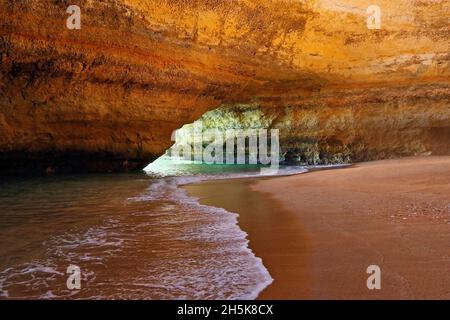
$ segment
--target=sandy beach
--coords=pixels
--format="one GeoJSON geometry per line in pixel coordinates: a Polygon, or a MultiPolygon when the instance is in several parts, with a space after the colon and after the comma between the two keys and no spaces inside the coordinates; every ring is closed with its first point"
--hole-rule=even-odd
{"type": "Polygon", "coordinates": [[[275,281],[260,294],[259,299],[450,299],[450,156],[440,157],[419,157],[363,163],[346,168],[311,172],[294,176],[270,178],[211,181],[185,187],[190,195],[200,198],[201,203],[224,208],[229,211],[240,213],[239,226],[248,233],[249,245],[255,255],[259,256],[275,281]],[[369,265],[378,265],[381,269],[381,290],[369,290],[366,285],[367,276],[366,270],[369,265]]]}

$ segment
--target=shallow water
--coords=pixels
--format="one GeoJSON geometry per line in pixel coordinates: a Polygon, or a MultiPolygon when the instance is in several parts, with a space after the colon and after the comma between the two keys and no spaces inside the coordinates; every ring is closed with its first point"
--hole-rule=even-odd
{"type": "MultiPolygon", "coordinates": [[[[0,297],[22,299],[33,298],[125,299],[254,299],[272,280],[262,261],[248,248],[246,234],[237,226],[237,215],[221,209],[200,205],[196,200],[187,196],[178,185],[207,179],[230,178],[259,175],[259,167],[244,165],[205,165],[182,162],[175,163],[163,159],[148,167],[148,172],[139,174],[78,175],[7,179],[0,181],[0,297]],[[81,270],[82,290],[69,290],[65,282],[69,276],[66,272],[69,265],[79,266],[81,270]]],[[[304,168],[283,168],[284,172],[303,172],[304,168]]]]}

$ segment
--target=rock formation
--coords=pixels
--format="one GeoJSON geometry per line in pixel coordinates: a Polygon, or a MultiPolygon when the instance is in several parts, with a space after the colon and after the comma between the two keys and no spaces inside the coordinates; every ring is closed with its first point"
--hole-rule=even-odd
{"type": "Polygon", "coordinates": [[[450,153],[450,71],[449,24],[450,2],[446,0],[377,0],[381,13],[381,29],[368,29],[366,8],[373,2],[366,0],[66,0],[1,0],[0,5],[0,172],[35,171],[118,171],[141,168],[160,155],[171,145],[171,131],[199,118],[203,114],[222,105],[252,104],[271,119],[270,125],[280,129],[283,149],[289,158],[305,162],[357,161],[408,155],[450,153]],[[70,30],[66,27],[67,7],[73,3],[81,8],[82,30],[70,30]]]}

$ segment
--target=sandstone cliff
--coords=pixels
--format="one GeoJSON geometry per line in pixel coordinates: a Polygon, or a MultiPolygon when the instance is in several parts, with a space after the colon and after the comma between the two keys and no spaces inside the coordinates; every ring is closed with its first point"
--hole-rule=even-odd
{"type": "Polygon", "coordinates": [[[58,171],[118,171],[143,167],[171,145],[171,131],[220,106],[247,103],[255,105],[272,120],[270,125],[280,129],[284,151],[294,160],[307,161],[355,161],[415,154],[450,153],[450,71],[449,28],[450,5],[449,0],[377,0],[382,12],[381,30],[368,30],[366,9],[373,1],[357,0],[84,0],[70,1],[40,0],[1,0],[0,5],[0,171],[41,170],[51,167],[58,171]],[[66,7],[76,3],[82,10],[82,30],[66,29],[66,7]]]}

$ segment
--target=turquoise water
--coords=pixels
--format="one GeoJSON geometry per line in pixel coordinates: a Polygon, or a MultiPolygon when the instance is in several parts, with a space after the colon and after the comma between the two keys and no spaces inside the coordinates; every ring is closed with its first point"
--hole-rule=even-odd
{"type": "MultiPolygon", "coordinates": [[[[205,176],[209,175],[216,176],[222,176],[238,174],[245,175],[259,175],[262,166],[258,165],[252,165],[246,164],[242,165],[234,164],[206,164],[185,160],[175,160],[168,157],[162,157],[145,168],[144,170],[149,174],[160,177],[177,176],[196,176],[201,175],[205,176]]],[[[285,168],[294,168],[292,167],[282,167],[285,168]]]]}

